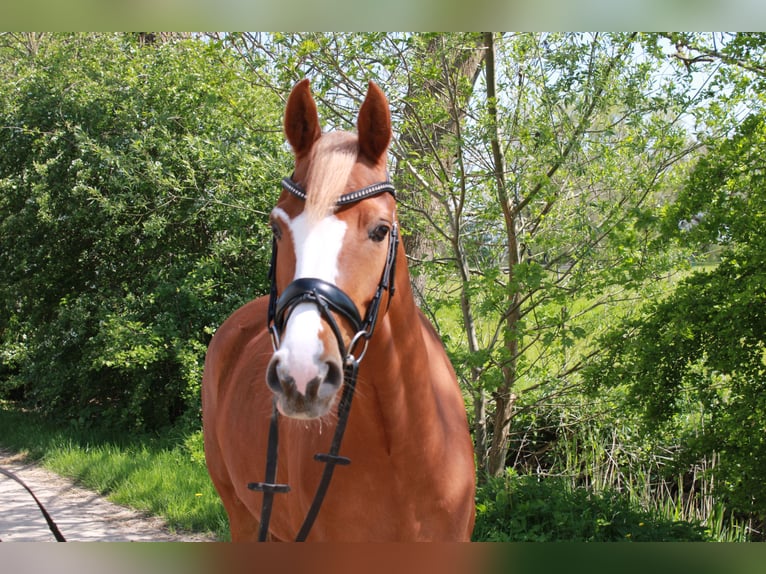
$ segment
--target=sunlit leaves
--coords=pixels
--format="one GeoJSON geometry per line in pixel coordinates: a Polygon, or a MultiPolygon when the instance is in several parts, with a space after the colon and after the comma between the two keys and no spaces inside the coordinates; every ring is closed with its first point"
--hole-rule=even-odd
{"type": "Polygon", "coordinates": [[[287,171],[287,153],[281,146],[279,102],[251,85],[236,60],[221,45],[186,39],[139,46],[130,35],[53,35],[38,56],[0,70],[9,79],[0,90],[0,182],[6,193],[0,201],[0,262],[4,271],[0,283],[0,328],[3,338],[4,387],[21,388],[28,403],[63,418],[77,412],[77,420],[122,428],[155,428],[198,413],[200,373],[206,343],[215,327],[238,305],[264,290],[268,253],[264,217],[278,189],[275,184],[287,171]],[[22,337],[26,337],[26,353],[15,352],[22,337]]]}
{"type": "Polygon", "coordinates": [[[763,234],[766,183],[761,174],[761,153],[764,136],[764,121],[760,115],[749,118],[735,136],[710,148],[691,172],[675,203],[666,210],[668,234],[701,250],[718,243],[722,262],[715,268],[698,270],[683,281],[665,299],[648,305],[643,313],[603,338],[604,357],[588,369],[588,380],[603,387],[623,385],[630,391],[628,405],[643,416],[649,428],[668,429],[690,435],[678,456],[691,462],[715,453],[721,457],[716,472],[718,493],[736,510],[766,517],[766,493],[761,482],[750,479],[763,473],[766,447],[761,429],[764,419],[764,350],[766,338],[766,278],[763,271],[766,249],[763,234]],[[701,213],[698,223],[680,231],[675,224],[682,214],[701,213]]]}

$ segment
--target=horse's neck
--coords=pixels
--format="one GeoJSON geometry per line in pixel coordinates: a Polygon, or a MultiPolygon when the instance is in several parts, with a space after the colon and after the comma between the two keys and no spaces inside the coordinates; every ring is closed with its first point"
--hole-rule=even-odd
{"type": "Polygon", "coordinates": [[[441,405],[437,390],[452,374],[451,367],[445,357],[438,342],[434,342],[421,320],[421,314],[414,302],[408,283],[405,288],[397,291],[388,311],[382,318],[371,341],[365,362],[365,380],[360,380],[361,385],[372,384],[376,401],[368,401],[368,408],[377,409],[392,449],[405,448],[412,445],[414,435],[421,441],[440,439],[441,405]]]}

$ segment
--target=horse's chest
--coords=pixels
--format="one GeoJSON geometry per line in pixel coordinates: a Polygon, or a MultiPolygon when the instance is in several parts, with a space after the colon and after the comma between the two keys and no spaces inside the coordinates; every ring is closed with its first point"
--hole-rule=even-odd
{"type": "MultiPolygon", "coordinates": [[[[335,540],[394,540],[403,535],[404,524],[410,529],[416,522],[418,498],[407,487],[408,478],[405,469],[380,446],[363,448],[351,444],[341,449],[341,454],[352,459],[349,466],[337,466],[312,533],[312,539],[323,538],[335,540]]],[[[324,465],[315,461],[313,455],[317,452],[326,452],[326,445],[322,448],[317,443],[308,448],[298,448],[286,454],[284,464],[280,463],[280,470],[291,487],[291,493],[282,496],[275,511],[273,528],[277,531],[292,532],[300,525],[314,498],[324,465]]],[[[407,538],[412,539],[412,533],[408,533],[407,538]]]]}

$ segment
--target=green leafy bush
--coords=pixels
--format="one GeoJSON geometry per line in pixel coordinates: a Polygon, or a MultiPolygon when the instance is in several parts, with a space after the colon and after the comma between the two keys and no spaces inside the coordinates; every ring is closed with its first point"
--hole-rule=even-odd
{"type": "Polygon", "coordinates": [[[193,39],[142,45],[129,35],[53,35],[28,57],[8,53],[0,72],[0,250],[0,393],[75,425],[96,425],[133,430],[147,430],[198,419],[201,372],[206,344],[219,323],[239,305],[265,291],[269,246],[265,215],[287,170],[280,131],[280,108],[274,97],[252,86],[223,47],[193,39]]]}
{"type": "Polygon", "coordinates": [[[613,491],[595,493],[582,488],[572,488],[567,481],[553,477],[540,478],[532,475],[518,476],[510,473],[503,477],[490,479],[477,490],[477,518],[473,536],[475,541],[520,542],[586,541],[591,542],[626,541],[702,541],[707,539],[704,529],[701,525],[683,521],[674,521],[632,506],[626,496],[613,491]]]}
{"type": "Polygon", "coordinates": [[[712,269],[699,269],[681,281],[665,298],[647,303],[636,317],[619,325],[599,341],[604,354],[584,370],[585,378],[598,394],[611,387],[625,390],[624,410],[640,417],[646,437],[675,436],[679,446],[676,460],[687,467],[701,460],[717,460],[709,475],[715,497],[737,518],[751,521],[751,531],[761,537],[766,523],[766,440],[763,429],[766,412],[766,276],[763,271],[766,260],[766,243],[763,232],[766,221],[766,179],[762,166],[762,151],[766,142],[766,116],[756,113],[745,120],[732,138],[711,143],[711,151],[694,166],[676,202],[669,207],[666,226],[678,241],[704,252],[713,243],[720,251],[720,263],[712,269]],[[677,226],[683,215],[689,218],[698,213],[698,223],[677,226]]]}

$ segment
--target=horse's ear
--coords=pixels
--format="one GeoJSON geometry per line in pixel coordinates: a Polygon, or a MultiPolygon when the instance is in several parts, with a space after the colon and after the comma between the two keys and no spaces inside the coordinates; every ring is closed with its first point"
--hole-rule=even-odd
{"type": "Polygon", "coordinates": [[[360,110],[357,122],[357,128],[359,140],[360,153],[374,163],[385,161],[385,157],[391,138],[391,122],[388,102],[382,90],[373,82],[369,82],[367,94],[360,110]]]}
{"type": "Polygon", "coordinates": [[[310,91],[309,79],[302,79],[292,90],[287,101],[284,120],[284,128],[285,134],[296,156],[301,156],[308,152],[316,141],[322,135],[316,105],[310,91]]]}

